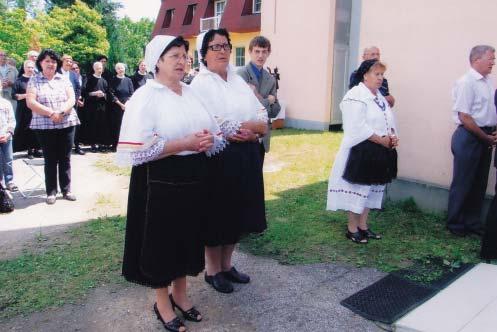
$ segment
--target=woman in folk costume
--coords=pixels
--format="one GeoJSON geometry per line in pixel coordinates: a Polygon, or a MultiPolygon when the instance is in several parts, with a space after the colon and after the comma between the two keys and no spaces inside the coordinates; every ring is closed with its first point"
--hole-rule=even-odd
{"type": "Polygon", "coordinates": [[[157,317],[168,331],[187,331],[184,323],[175,314],[176,307],[186,320],[199,321],[203,318],[189,300],[186,291],[186,275],[195,276],[204,269],[204,249],[201,234],[206,212],[210,208],[207,204],[206,190],[208,171],[208,157],[222,150],[226,143],[222,137],[217,123],[195,96],[191,88],[180,82],[187,59],[188,43],[184,38],[160,35],[155,37],[146,47],[145,60],[149,68],[155,69],[156,78],[148,80],[127,102],[122,124],[116,157],[118,164],[133,165],[130,182],[125,245],[123,263],[123,275],[129,281],[151,287],[156,289],[156,302],[153,307],[157,317]]]}
{"type": "Polygon", "coordinates": [[[206,246],[206,268],[205,281],[219,292],[228,293],[234,292],[232,282],[247,283],[251,280],[248,275],[237,271],[232,265],[232,255],[236,244],[244,234],[263,232],[266,228],[263,178],[258,138],[267,133],[267,112],[248,85],[235,71],[229,62],[232,47],[228,32],[224,29],[208,30],[197,37],[197,49],[202,62],[200,71],[193,81],[191,85],[205,106],[217,119],[225,136],[230,142],[223,154],[216,158],[211,176],[213,192],[210,197],[215,197],[223,202],[214,218],[209,218],[206,224],[205,236],[206,246]]]}
{"type": "Polygon", "coordinates": [[[379,92],[386,66],[377,60],[366,60],[360,66],[355,76],[355,86],[349,90],[342,100],[340,107],[342,112],[344,135],[329,178],[327,205],[327,210],[348,210],[348,221],[347,238],[356,243],[367,243],[369,239],[381,239],[380,235],[374,233],[368,226],[367,222],[369,210],[381,208],[385,184],[395,178],[397,170],[397,156],[395,148],[398,144],[394,117],[385,98],[379,92]]]}

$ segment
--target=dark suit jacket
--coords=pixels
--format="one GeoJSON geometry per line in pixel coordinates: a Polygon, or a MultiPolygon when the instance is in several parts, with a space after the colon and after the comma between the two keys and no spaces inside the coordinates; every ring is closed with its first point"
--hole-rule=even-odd
{"type": "Polygon", "coordinates": [[[82,88],[79,82],[79,80],[77,74],[72,71],[69,71],[69,79],[73,87],[74,92],[75,96],[75,100],[77,101],[81,95],[81,90],[82,88]]]}
{"type": "MultiPolygon", "coordinates": [[[[250,63],[245,66],[239,69],[238,73],[247,83],[255,86],[257,91],[263,98],[261,101],[262,105],[267,109],[269,119],[275,118],[281,110],[281,106],[276,98],[276,102],[271,105],[268,100],[268,96],[272,95],[277,98],[276,80],[267,70],[263,69],[262,74],[260,81],[257,78],[252,68],[250,63]]],[[[262,143],[264,146],[266,152],[268,152],[270,147],[270,123],[268,123],[269,127],[268,133],[262,138],[262,143]]]]}

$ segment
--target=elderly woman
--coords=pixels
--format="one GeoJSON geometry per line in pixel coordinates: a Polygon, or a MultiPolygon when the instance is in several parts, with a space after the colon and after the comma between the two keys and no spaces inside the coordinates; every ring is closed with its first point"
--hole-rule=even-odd
{"type": "Polygon", "coordinates": [[[131,79],[125,76],[125,65],[122,63],[115,64],[116,76],[112,78],[109,85],[109,89],[111,96],[112,103],[109,112],[109,123],[110,131],[111,151],[115,152],[119,138],[120,129],[125,108],[125,105],[134,92],[133,84],[131,79]]]}
{"type": "Polygon", "coordinates": [[[133,83],[134,90],[136,90],[145,84],[148,79],[153,79],[153,75],[149,73],[146,64],[144,60],[140,60],[139,65],[138,63],[138,68],[135,73],[131,78],[133,83]]]}
{"type": "Polygon", "coordinates": [[[35,62],[39,72],[32,77],[28,83],[26,101],[28,106],[33,112],[30,128],[34,130],[41,145],[45,161],[45,181],[47,197],[46,204],[52,204],[56,203],[57,185],[57,171],[60,184],[60,188],[64,199],[75,202],[76,198],[71,192],[71,151],[73,144],[76,125],[80,123],[74,108],[75,102],[74,91],[70,80],[59,72],[62,63],[59,54],[50,49],[44,49],[35,62]]]}
{"type": "Polygon", "coordinates": [[[389,182],[396,176],[397,168],[397,155],[394,148],[398,146],[398,140],[395,134],[395,124],[393,115],[386,100],[379,91],[382,83],[386,66],[377,60],[366,60],[361,64],[354,78],[354,86],[344,97],[340,105],[343,121],[344,137],[334,163],[329,181],[328,190],[327,210],[348,210],[348,228],[345,236],[353,242],[364,244],[370,239],[380,239],[381,236],[373,232],[368,226],[367,220],[370,209],[380,209],[382,201],[385,184],[389,182]]]}
{"type": "Polygon", "coordinates": [[[36,63],[30,60],[25,60],[23,67],[25,73],[18,77],[12,89],[12,98],[18,101],[17,102],[16,117],[18,121],[14,134],[14,144],[13,148],[14,152],[27,150],[27,155],[29,159],[36,157],[40,157],[41,153],[38,151],[40,147],[36,137],[34,131],[29,128],[32,117],[32,111],[27,107],[26,100],[26,92],[28,83],[31,77],[33,76],[36,63]]]}
{"type": "Polygon", "coordinates": [[[236,244],[243,235],[250,233],[262,233],[266,228],[264,188],[258,139],[267,132],[267,113],[248,85],[235,71],[229,62],[232,47],[229,34],[225,29],[210,30],[197,37],[197,48],[201,58],[201,70],[191,84],[207,108],[217,119],[223,132],[231,142],[217,161],[217,165],[211,176],[215,190],[210,196],[215,198],[218,209],[217,213],[207,220],[205,225],[206,257],[206,268],[205,281],[214,287],[218,292],[229,293],[233,291],[232,282],[247,283],[251,280],[248,275],[238,272],[232,264],[232,255],[236,244]],[[217,202],[222,202],[221,206],[217,202]]]}
{"type": "Polygon", "coordinates": [[[204,269],[204,257],[202,227],[208,210],[213,209],[206,204],[207,198],[206,188],[208,173],[207,156],[222,150],[226,143],[222,136],[218,136],[219,128],[215,119],[207,112],[190,87],[180,82],[183,75],[189,43],[182,38],[158,35],[147,45],[145,58],[149,68],[155,68],[155,79],[150,80],[133,95],[126,105],[117,152],[117,161],[133,164],[130,182],[125,245],[123,263],[123,275],[129,281],[151,287],[156,289],[156,303],[153,310],[168,331],[186,331],[184,324],[175,314],[174,308],[178,309],[185,319],[198,322],[203,318],[189,300],[186,293],[186,276],[195,276],[204,269]],[[171,295],[167,292],[170,285],[171,295]]]}
{"type": "Polygon", "coordinates": [[[110,143],[110,137],[109,133],[107,101],[109,97],[109,82],[102,76],[104,69],[103,64],[98,61],[93,64],[94,73],[87,78],[87,80],[83,96],[85,100],[85,121],[82,128],[83,136],[83,141],[91,145],[91,152],[95,152],[99,151],[103,152],[107,151],[107,147],[110,143]]]}

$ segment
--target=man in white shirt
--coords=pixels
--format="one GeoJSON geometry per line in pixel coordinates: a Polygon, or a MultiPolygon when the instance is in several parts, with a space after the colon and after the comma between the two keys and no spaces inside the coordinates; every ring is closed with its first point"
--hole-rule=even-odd
{"type": "Polygon", "coordinates": [[[453,235],[464,236],[469,233],[482,234],[481,211],[486,189],[491,158],[492,147],[496,145],[497,137],[495,130],[497,122],[496,108],[494,104],[494,98],[495,90],[489,76],[495,63],[495,48],[485,45],[479,45],[472,48],[470,55],[470,61],[471,69],[456,82],[453,91],[453,119],[458,126],[452,137],[451,149],[454,156],[453,167],[453,177],[449,193],[447,228],[453,235]]]}

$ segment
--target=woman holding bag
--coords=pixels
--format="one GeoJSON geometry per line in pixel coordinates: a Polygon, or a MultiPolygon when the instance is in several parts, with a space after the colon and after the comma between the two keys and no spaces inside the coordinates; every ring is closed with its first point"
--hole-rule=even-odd
{"type": "Polygon", "coordinates": [[[391,111],[388,103],[379,91],[382,83],[386,66],[377,60],[366,60],[360,66],[354,78],[354,87],[349,90],[340,104],[343,120],[344,137],[334,163],[329,180],[327,206],[327,210],[348,210],[348,228],[345,236],[353,242],[364,244],[370,239],[381,239],[380,235],[374,233],[368,226],[367,222],[369,210],[381,208],[385,184],[389,182],[396,177],[397,167],[397,155],[395,149],[398,144],[393,113],[391,111]]]}

